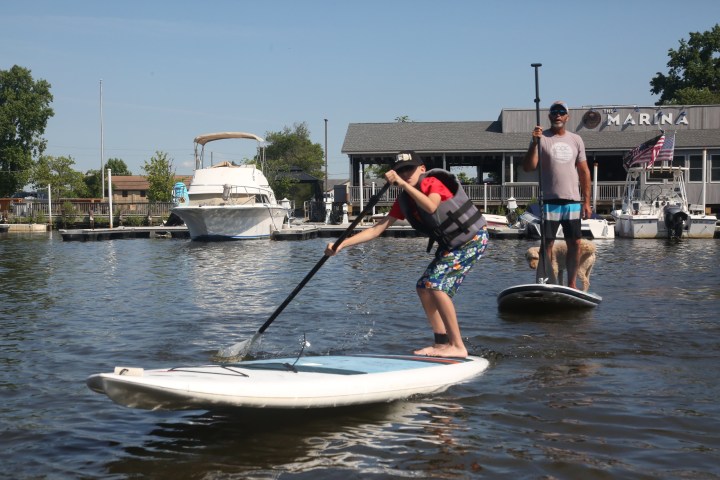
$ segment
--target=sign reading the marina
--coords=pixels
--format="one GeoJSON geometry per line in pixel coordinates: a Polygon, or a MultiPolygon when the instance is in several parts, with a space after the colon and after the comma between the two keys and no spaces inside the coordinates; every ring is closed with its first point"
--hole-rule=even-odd
{"type": "MultiPolygon", "coordinates": [[[[622,126],[637,125],[688,125],[688,120],[685,112],[681,112],[675,116],[673,112],[664,113],[661,109],[653,113],[638,112],[634,115],[629,112],[622,122],[622,126]]],[[[606,109],[606,126],[620,126],[621,114],[616,112],[615,109],[606,109]]]]}

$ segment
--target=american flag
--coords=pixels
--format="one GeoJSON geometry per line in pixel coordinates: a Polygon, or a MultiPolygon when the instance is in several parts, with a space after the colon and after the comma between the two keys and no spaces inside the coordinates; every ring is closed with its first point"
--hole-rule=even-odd
{"type": "MultiPolygon", "coordinates": [[[[654,161],[659,162],[665,161],[672,162],[674,154],[675,133],[671,136],[666,137],[665,141],[656,157],[654,161]]],[[[652,161],[649,165],[653,165],[652,161]]]]}
{"type": "Polygon", "coordinates": [[[665,134],[661,134],[636,147],[627,153],[625,155],[623,160],[626,169],[636,165],[643,164],[652,165],[665,142],[665,134]]]}

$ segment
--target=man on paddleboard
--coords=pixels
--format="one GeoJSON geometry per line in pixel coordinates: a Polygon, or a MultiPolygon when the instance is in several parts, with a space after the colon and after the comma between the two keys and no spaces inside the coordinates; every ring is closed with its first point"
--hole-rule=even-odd
{"type": "Polygon", "coordinates": [[[468,353],[462,339],[452,298],[468,272],[482,256],[488,244],[488,235],[484,217],[468,198],[456,177],[446,170],[434,169],[428,171],[418,155],[410,151],[398,153],[392,169],[385,174],[385,180],[403,189],[387,215],[373,226],[345,240],[333,251],[333,242],[327,245],[325,255],[332,256],[345,247],[366,242],[378,237],[398,220],[407,219],[412,226],[430,237],[429,252],[433,242],[439,243],[434,258],[416,284],[416,290],[434,334],[434,345],[417,350],[414,354],[445,357],[467,357],[468,353]]]}
{"type": "MultiPolygon", "coordinates": [[[[552,258],[553,246],[559,226],[562,225],[564,237],[567,245],[567,265],[568,287],[577,288],[576,281],[578,266],[580,262],[581,218],[591,218],[592,212],[590,205],[591,191],[591,178],[586,157],[584,143],[581,137],[564,129],[570,116],[566,102],[556,101],[550,106],[549,115],[551,129],[543,131],[542,126],[536,126],[532,133],[532,139],[523,162],[523,170],[534,171],[538,165],[537,141],[540,142],[542,161],[542,175],[541,182],[543,198],[544,231],[546,259],[552,258]]],[[[545,277],[544,262],[540,262],[537,271],[538,277],[545,277]]]]}

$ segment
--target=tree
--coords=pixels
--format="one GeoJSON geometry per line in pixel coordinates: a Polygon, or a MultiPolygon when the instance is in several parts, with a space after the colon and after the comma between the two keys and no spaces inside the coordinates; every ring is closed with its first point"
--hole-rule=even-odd
{"type": "Polygon", "coordinates": [[[399,123],[405,123],[412,122],[412,120],[406,115],[402,115],[404,116],[399,116],[395,118],[395,121],[399,123]]]}
{"type": "Polygon", "coordinates": [[[273,190],[278,198],[288,197],[301,202],[309,199],[314,195],[309,186],[300,186],[286,175],[293,167],[297,167],[306,173],[319,179],[324,176],[324,151],[320,144],[312,143],[307,125],[303,123],[293,125],[293,130],[286,126],[282,132],[266,132],[266,140],[270,143],[265,152],[265,173],[273,190]]]}
{"type": "Polygon", "coordinates": [[[27,184],[31,176],[33,163],[45,150],[46,142],[41,136],[45,130],[48,120],[54,113],[50,106],[53,98],[50,92],[50,84],[44,80],[33,81],[30,70],[15,65],[9,70],[0,70],[0,197],[7,197],[27,184]]]}
{"type": "Polygon", "coordinates": [[[148,194],[147,194],[149,202],[169,202],[172,198],[172,188],[175,182],[175,171],[173,167],[173,160],[169,158],[167,152],[156,151],[154,156],[150,160],[145,162],[142,168],[146,173],[149,185],[148,194]]]}
{"type": "Polygon", "coordinates": [[[680,47],[676,50],[671,49],[667,52],[670,59],[667,64],[669,70],[667,76],[658,71],[656,75],[650,82],[652,94],[661,95],[656,105],[671,104],[677,104],[720,103],[720,24],[716,24],[711,30],[702,33],[696,32],[690,32],[690,41],[680,40],[680,47]]]}
{"type": "Polygon", "coordinates": [[[111,158],[106,161],[105,168],[111,170],[113,176],[128,176],[132,174],[125,162],[121,159],[117,158],[111,158]]]}
{"type": "MultiPolygon", "coordinates": [[[[98,198],[102,196],[102,185],[101,185],[103,176],[100,170],[91,170],[86,171],[84,181],[87,187],[89,197],[98,198]]],[[[106,169],[110,169],[113,177],[116,176],[126,176],[133,175],[123,160],[118,158],[110,158],[105,165],[106,169]]]]}
{"type": "Polygon", "coordinates": [[[72,167],[76,162],[70,157],[56,157],[43,155],[39,159],[33,169],[31,180],[34,188],[39,190],[46,189],[50,184],[53,197],[57,199],[66,198],[82,198],[87,197],[88,193],[87,187],[84,181],[84,176],[80,171],[75,171],[72,167]]]}

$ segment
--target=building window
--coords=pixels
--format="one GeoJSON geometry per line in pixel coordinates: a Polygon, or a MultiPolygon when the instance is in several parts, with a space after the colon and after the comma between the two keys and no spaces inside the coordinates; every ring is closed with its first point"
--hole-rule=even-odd
{"type": "Polygon", "coordinates": [[[122,197],[127,198],[128,196],[128,192],[127,190],[123,190],[122,193],[122,197]]]}
{"type": "Polygon", "coordinates": [[[702,155],[689,155],[689,169],[688,182],[702,182],[703,180],[702,155]]]}
{"type": "Polygon", "coordinates": [[[142,190],[140,192],[140,196],[141,198],[145,198],[146,196],[146,191],[142,190]]]}
{"type": "Polygon", "coordinates": [[[711,169],[710,181],[715,182],[720,182],[720,154],[718,155],[711,155],[711,162],[710,171],[711,169]]]}

